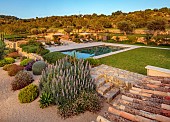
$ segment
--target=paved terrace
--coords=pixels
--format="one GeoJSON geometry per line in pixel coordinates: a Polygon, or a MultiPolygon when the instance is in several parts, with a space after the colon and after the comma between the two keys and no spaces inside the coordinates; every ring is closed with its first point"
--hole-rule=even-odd
{"type": "Polygon", "coordinates": [[[69,43],[68,45],[58,46],[46,48],[47,49],[51,51],[49,52],[62,51],[77,49],[90,47],[103,45],[114,46],[127,47],[129,47],[122,50],[117,51],[105,54],[93,57],[94,58],[96,59],[104,57],[115,54],[126,51],[130,50],[141,47],[139,46],[132,45],[120,44],[105,43],[103,42],[95,42],[91,43],[69,43]]]}
{"type": "Polygon", "coordinates": [[[105,65],[101,65],[99,66],[91,69],[91,75],[95,80],[95,81],[97,88],[97,92],[106,99],[109,104],[108,112],[107,110],[104,115],[101,115],[97,117],[97,122],[152,122],[170,122],[170,78],[162,77],[155,77],[147,76],[136,73],[135,73],[120,69],[105,65]],[[129,85],[126,83],[131,83],[134,84],[129,86],[129,85]]]}

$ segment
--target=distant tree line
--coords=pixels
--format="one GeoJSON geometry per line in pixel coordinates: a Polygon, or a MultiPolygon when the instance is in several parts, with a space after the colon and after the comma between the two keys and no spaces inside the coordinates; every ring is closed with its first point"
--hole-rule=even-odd
{"type": "Polygon", "coordinates": [[[127,33],[131,33],[134,29],[139,28],[147,28],[154,31],[159,30],[165,30],[166,27],[170,29],[170,8],[164,7],[165,8],[157,9],[147,9],[143,11],[138,11],[126,13],[119,11],[114,12],[110,15],[103,15],[105,14],[98,15],[94,13],[95,14],[89,15],[82,15],[60,16],[55,16],[40,18],[22,19],[16,18],[18,17],[10,16],[0,15],[0,32],[4,32],[8,34],[20,34],[24,33],[29,34],[36,34],[50,32],[56,32],[58,28],[62,28],[68,32],[69,34],[71,29],[77,29],[77,33],[81,29],[85,31],[87,30],[87,29],[92,31],[97,32],[105,30],[109,28],[117,28],[119,29],[126,34],[127,33]],[[157,25],[162,25],[162,28],[161,26],[157,25]]]}

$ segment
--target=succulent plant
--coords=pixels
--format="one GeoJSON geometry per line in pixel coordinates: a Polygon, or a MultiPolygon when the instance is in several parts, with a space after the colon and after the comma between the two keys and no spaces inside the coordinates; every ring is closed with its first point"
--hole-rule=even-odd
{"type": "Polygon", "coordinates": [[[54,99],[52,94],[44,92],[44,93],[41,94],[39,102],[40,102],[40,108],[44,108],[48,106],[53,103],[53,101],[54,99]]]}

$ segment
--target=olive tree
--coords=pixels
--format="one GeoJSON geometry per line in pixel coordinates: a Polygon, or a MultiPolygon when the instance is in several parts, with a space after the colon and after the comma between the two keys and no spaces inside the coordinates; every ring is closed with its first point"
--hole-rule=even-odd
{"type": "Polygon", "coordinates": [[[73,30],[73,29],[69,27],[70,28],[65,28],[64,30],[69,36],[70,34],[73,30]]]}
{"type": "Polygon", "coordinates": [[[4,41],[0,40],[0,59],[2,59],[4,54],[5,45],[4,41]]]}
{"type": "Polygon", "coordinates": [[[158,31],[165,31],[166,23],[166,21],[164,19],[160,18],[158,19],[153,20],[149,22],[148,21],[147,28],[148,30],[153,31],[154,31],[154,36],[157,36],[158,31]]]}
{"type": "Polygon", "coordinates": [[[124,32],[124,36],[125,35],[128,33],[134,32],[133,31],[135,27],[136,26],[129,21],[121,21],[117,23],[118,30],[119,28],[120,30],[120,31],[124,32]]]}

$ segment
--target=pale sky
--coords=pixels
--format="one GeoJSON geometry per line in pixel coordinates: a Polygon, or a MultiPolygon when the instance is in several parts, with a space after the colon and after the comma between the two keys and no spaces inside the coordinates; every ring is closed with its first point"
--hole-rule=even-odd
{"type": "Polygon", "coordinates": [[[66,15],[83,14],[93,14],[93,13],[110,15],[113,12],[120,10],[124,12],[132,12],[137,10],[141,10],[159,8],[166,7],[170,8],[170,0],[0,0],[0,14],[7,15],[11,15],[16,16],[20,18],[33,18],[37,17],[54,16],[66,15]]]}

